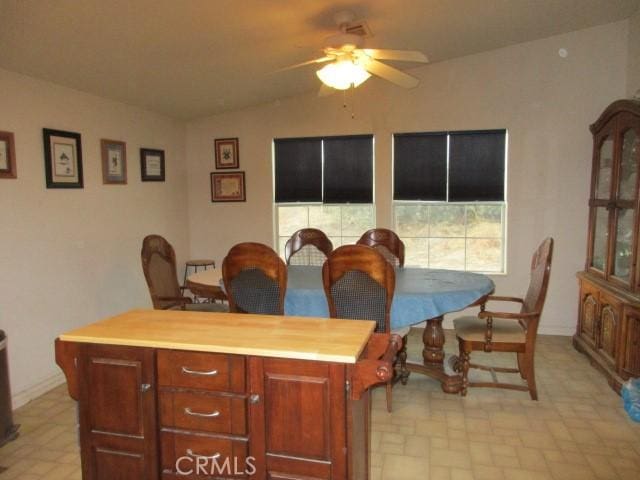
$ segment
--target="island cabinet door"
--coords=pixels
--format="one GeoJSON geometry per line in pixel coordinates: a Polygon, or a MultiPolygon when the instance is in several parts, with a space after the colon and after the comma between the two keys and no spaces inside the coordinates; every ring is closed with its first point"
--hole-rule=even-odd
{"type": "Polygon", "coordinates": [[[155,381],[155,353],[153,349],[87,344],[80,346],[78,358],[80,433],[83,480],[158,480],[158,464],[156,422],[155,381]]]}
{"type": "Polygon", "coordinates": [[[345,365],[336,363],[252,357],[249,361],[250,395],[249,399],[250,445],[250,455],[254,457],[257,470],[253,478],[271,480],[347,480],[347,466],[345,365]]]}

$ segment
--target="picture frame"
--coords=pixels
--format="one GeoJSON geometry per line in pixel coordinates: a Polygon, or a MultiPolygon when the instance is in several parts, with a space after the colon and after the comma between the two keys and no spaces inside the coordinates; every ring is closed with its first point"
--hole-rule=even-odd
{"type": "Polygon", "coordinates": [[[152,181],[165,182],[165,155],[164,150],[144,148],[140,148],[141,174],[141,181],[152,181]]]}
{"type": "Polygon", "coordinates": [[[83,188],[83,173],[82,156],[81,137],[80,133],[51,129],[43,128],[44,153],[45,161],[46,188],[83,188]]]}
{"type": "Polygon", "coordinates": [[[223,138],[214,140],[215,160],[215,165],[216,169],[235,169],[239,168],[239,143],[238,138],[223,138]]]}
{"type": "Polygon", "coordinates": [[[126,143],[121,141],[105,139],[101,139],[102,172],[103,174],[103,184],[123,185],[127,183],[126,143]]]}
{"type": "Polygon", "coordinates": [[[245,171],[235,172],[223,173],[211,172],[211,202],[242,202],[246,201],[245,178],[245,171]]]}
{"type": "Polygon", "coordinates": [[[15,150],[15,143],[14,134],[11,132],[0,131],[0,179],[16,179],[17,177],[15,150]]]}

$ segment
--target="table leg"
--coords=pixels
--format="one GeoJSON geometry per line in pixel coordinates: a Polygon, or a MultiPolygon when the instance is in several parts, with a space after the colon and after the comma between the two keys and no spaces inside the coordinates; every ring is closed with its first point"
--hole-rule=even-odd
{"type": "Polygon", "coordinates": [[[425,365],[442,366],[445,356],[443,347],[445,341],[444,332],[442,327],[443,317],[441,316],[427,320],[423,335],[423,340],[424,346],[422,354],[424,363],[425,365]]]}
{"type": "Polygon", "coordinates": [[[401,361],[401,375],[400,379],[403,384],[407,382],[410,372],[420,373],[440,381],[442,390],[446,393],[450,393],[455,394],[460,392],[462,388],[462,376],[457,374],[450,375],[445,372],[444,363],[445,354],[443,349],[445,341],[444,332],[442,326],[443,316],[428,319],[423,335],[423,363],[419,364],[406,361],[406,352],[404,362],[402,356],[399,357],[401,361]]]}

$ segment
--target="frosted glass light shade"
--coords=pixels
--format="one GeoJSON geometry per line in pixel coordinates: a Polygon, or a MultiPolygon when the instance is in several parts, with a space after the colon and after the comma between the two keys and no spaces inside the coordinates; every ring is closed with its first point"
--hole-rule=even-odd
{"type": "Polygon", "coordinates": [[[356,64],[350,60],[340,60],[340,61],[329,63],[319,70],[316,73],[320,80],[326,85],[333,88],[341,90],[346,90],[352,86],[355,88],[372,76],[360,65],[356,64]]]}

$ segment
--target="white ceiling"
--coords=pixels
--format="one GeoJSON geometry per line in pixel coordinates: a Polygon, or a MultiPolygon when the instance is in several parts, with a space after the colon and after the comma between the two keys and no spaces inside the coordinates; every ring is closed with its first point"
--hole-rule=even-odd
{"type": "Polygon", "coordinates": [[[0,0],[0,67],[179,118],[191,119],[262,103],[318,89],[319,83],[313,66],[272,74],[279,68],[320,56],[324,38],[336,32],[332,14],[347,7],[360,18],[366,19],[374,34],[365,44],[370,47],[421,50],[435,62],[628,18],[639,8],[640,0],[358,0],[351,1],[299,0],[0,0]]]}

